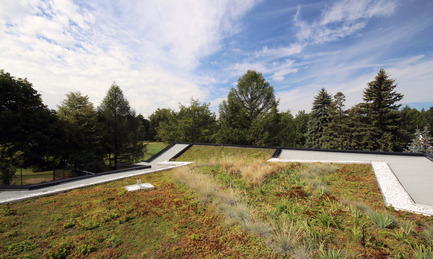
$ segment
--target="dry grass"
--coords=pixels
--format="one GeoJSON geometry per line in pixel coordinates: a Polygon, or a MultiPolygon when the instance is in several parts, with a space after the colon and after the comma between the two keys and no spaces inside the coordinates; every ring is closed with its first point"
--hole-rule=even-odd
{"type": "Polygon", "coordinates": [[[256,218],[251,211],[247,204],[242,201],[239,194],[233,188],[221,189],[211,176],[202,174],[194,171],[194,168],[188,167],[182,167],[174,170],[173,175],[175,180],[187,186],[197,192],[202,202],[212,202],[220,212],[227,217],[227,223],[231,224],[236,223],[240,224],[244,230],[260,236],[265,236],[271,232],[271,228],[266,224],[256,218]]]}
{"type": "Polygon", "coordinates": [[[242,158],[230,156],[225,156],[220,158],[214,158],[209,161],[209,164],[214,165],[219,165],[220,170],[224,171],[231,175],[235,175],[237,174],[241,175],[248,184],[253,187],[261,185],[265,181],[266,177],[275,172],[279,172],[286,169],[286,164],[276,163],[268,163],[260,159],[242,158]]]}

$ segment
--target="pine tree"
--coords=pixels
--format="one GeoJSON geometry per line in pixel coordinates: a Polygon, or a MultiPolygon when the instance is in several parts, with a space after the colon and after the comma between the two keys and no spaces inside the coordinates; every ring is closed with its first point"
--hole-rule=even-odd
{"type": "Polygon", "coordinates": [[[397,85],[394,84],[395,80],[389,78],[389,76],[384,69],[380,69],[374,81],[369,82],[367,88],[365,89],[363,98],[364,102],[360,104],[361,110],[363,114],[364,120],[362,131],[363,131],[363,149],[375,151],[401,151],[404,145],[403,141],[405,132],[401,129],[401,115],[398,110],[401,105],[396,103],[402,100],[403,95],[394,91],[397,85]]]}
{"type": "Polygon", "coordinates": [[[272,110],[272,108],[278,106],[278,102],[275,98],[273,87],[265,79],[261,73],[249,70],[246,74],[239,78],[237,84],[237,88],[232,88],[229,93],[227,99],[223,101],[219,108],[220,118],[220,123],[221,127],[217,135],[218,143],[244,144],[249,145],[256,143],[258,141],[252,133],[251,128],[256,119],[266,117],[272,110]]]}
{"type": "Polygon", "coordinates": [[[321,148],[323,139],[322,139],[325,127],[326,128],[330,120],[330,110],[332,103],[332,98],[330,94],[323,88],[319,92],[314,101],[310,119],[308,123],[308,127],[306,135],[306,146],[310,148],[321,148]]]}
{"type": "Polygon", "coordinates": [[[427,126],[425,126],[423,132],[416,128],[415,137],[409,145],[405,152],[418,153],[429,153],[433,154],[432,138],[430,137],[429,132],[427,126]]]}

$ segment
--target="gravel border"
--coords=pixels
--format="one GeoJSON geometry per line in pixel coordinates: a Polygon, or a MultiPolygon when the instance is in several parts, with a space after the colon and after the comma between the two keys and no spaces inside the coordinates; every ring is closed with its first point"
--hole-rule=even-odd
{"type": "Polygon", "coordinates": [[[312,163],[318,162],[325,163],[340,163],[371,164],[373,169],[384,200],[386,206],[392,206],[394,209],[399,210],[407,211],[428,216],[433,216],[433,207],[426,205],[416,204],[404,188],[392,170],[389,166],[387,162],[383,161],[340,161],[318,160],[292,160],[273,158],[268,160],[268,162],[289,162],[312,163]]]}

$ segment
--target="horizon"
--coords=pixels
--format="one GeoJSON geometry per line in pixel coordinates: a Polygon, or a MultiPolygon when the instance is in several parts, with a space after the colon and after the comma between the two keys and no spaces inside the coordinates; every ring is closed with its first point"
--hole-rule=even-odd
{"type": "Polygon", "coordinates": [[[290,110],[294,116],[300,109],[310,113],[314,97],[322,87],[333,95],[341,91],[346,97],[346,109],[360,102],[368,82],[373,81],[380,68],[384,68],[397,85],[396,91],[403,94],[402,106],[426,110],[433,106],[433,21],[430,17],[433,10],[433,2],[417,0],[411,1],[366,1],[338,0],[329,2],[315,1],[252,1],[238,2],[220,1],[180,2],[136,1],[127,3],[98,1],[93,2],[63,0],[54,2],[42,1],[31,3],[20,1],[7,1],[0,11],[0,58],[4,71],[18,78],[26,78],[41,95],[44,103],[51,109],[56,109],[69,92],[79,91],[88,96],[93,105],[98,106],[115,80],[135,111],[147,117],[158,108],[178,109],[179,103],[187,105],[192,98],[211,104],[211,110],[218,114],[218,106],[241,76],[249,70],[259,71],[274,88],[280,111],[290,110]]]}

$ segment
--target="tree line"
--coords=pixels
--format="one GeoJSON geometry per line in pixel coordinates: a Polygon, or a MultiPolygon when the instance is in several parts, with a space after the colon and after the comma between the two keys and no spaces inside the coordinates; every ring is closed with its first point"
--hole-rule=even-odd
{"type": "Polygon", "coordinates": [[[166,108],[159,108],[146,119],[131,108],[121,89],[116,83],[112,84],[100,106],[96,107],[90,102],[88,96],[78,92],[69,92],[56,110],[50,110],[43,103],[40,95],[26,79],[16,78],[0,69],[0,169],[3,183],[9,184],[14,174],[16,166],[24,167],[51,168],[58,166],[65,166],[97,172],[107,168],[117,169],[120,163],[128,163],[139,160],[145,152],[144,141],[211,143],[268,146],[300,147],[349,150],[432,152],[430,134],[433,129],[433,108],[419,111],[408,106],[401,109],[399,102],[403,99],[403,95],[397,92],[395,82],[382,68],[373,81],[368,82],[363,94],[363,102],[346,110],[344,93],[339,92],[332,96],[326,89],[321,89],[314,98],[312,112],[299,111],[294,117],[290,111],[279,111],[279,102],[274,95],[274,89],[261,73],[251,70],[239,78],[236,87],[231,88],[225,100],[219,105],[219,116],[210,110],[210,104],[191,99],[190,105],[180,104],[178,111],[166,108]]]}
{"type": "Polygon", "coordinates": [[[10,184],[15,173],[16,167],[32,167],[36,170],[45,170],[60,167],[70,167],[87,171],[98,172],[109,169],[117,169],[120,163],[130,163],[142,158],[145,151],[144,143],[145,135],[142,115],[136,115],[119,86],[114,83],[108,91],[100,106],[95,108],[87,96],[79,92],[69,92],[58,107],[57,111],[48,109],[43,103],[40,95],[26,79],[16,78],[3,70],[0,70],[0,169],[2,184],[10,184]]]}
{"type": "Polygon", "coordinates": [[[170,142],[193,142],[269,146],[300,147],[327,149],[381,151],[389,152],[430,150],[431,143],[429,134],[433,129],[433,106],[428,110],[419,110],[406,106],[401,109],[399,102],[403,99],[403,95],[397,92],[395,80],[390,78],[384,69],[380,69],[374,80],[368,83],[363,93],[363,102],[348,109],[345,108],[345,95],[340,91],[333,96],[323,88],[318,93],[314,98],[312,111],[308,113],[301,111],[294,117],[289,111],[279,111],[279,101],[275,98],[274,89],[264,78],[262,74],[255,71],[249,71],[239,78],[236,87],[231,88],[226,99],[219,105],[219,118],[211,112],[207,103],[201,103],[197,100],[192,100],[189,107],[180,105],[180,111],[176,112],[170,109],[157,109],[149,118],[149,139],[170,142]],[[421,136],[424,140],[424,149],[415,149],[410,145],[421,136]]]}

